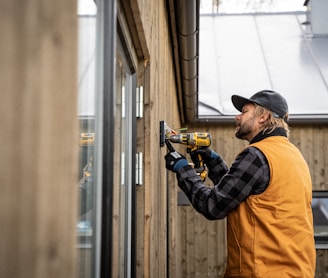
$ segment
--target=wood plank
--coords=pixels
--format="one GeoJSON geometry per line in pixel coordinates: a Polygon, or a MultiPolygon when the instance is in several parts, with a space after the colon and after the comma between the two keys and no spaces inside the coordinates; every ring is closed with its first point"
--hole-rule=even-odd
{"type": "Polygon", "coordinates": [[[313,188],[319,190],[323,190],[325,189],[325,185],[327,182],[327,180],[325,176],[325,154],[327,154],[327,151],[325,147],[324,134],[324,129],[320,126],[318,126],[313,128],[313,135],[312,139],[313,145],[313,166],[312,170],[310,167],[310,170],[313,174],[313,188]]]}
{"type": "Polygon", "coordinates": [[[78,156],[78,124],[76,120],[77,82],[77,30],[76,1],[68,2],[64,1],[50,2],[37,1],[31,2],[2,1],[0,5],[1,15],[0,73],[2,86],[0,107],[1,123],[1,142],[0,147],[2,158],[0,162],[1,174],[0,215],[1,232],[0,249],[0,277],[34,278],[49,277],[75,277],[77,256],[76,247],[76,235],[78,156]]]}
{"type": "Polygon", "coordinates": [[[186,235],[186,264],[186,268],[184,272],[186,276],[183,277],[195,277],[195,272],[197,268],[199,266],[196,261],[195,258],[195,234],[194,229],[197,224],[196,222],[195,224],[195,212],[194,212],[192,207],[188,207],[187,209],[187,213],[186,220],[187,218],[186,235]]]}

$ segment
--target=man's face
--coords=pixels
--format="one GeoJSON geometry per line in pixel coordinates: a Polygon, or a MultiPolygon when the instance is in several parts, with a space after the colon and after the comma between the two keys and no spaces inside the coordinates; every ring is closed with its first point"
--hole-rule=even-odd
{"type": "Polygon", "coordinates": [[[255,105],[250,103],[243,106],[242,113],[238,115],[235,117],[236,125],[235,136],[240,139],[244,139],[250,141],[258,132],[257,118],[254,116],[255,106],[255,105]]]}

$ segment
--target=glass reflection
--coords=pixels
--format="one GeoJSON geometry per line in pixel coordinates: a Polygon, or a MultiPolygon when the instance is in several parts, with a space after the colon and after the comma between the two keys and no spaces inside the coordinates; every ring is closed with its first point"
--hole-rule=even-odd
{"type": "Polygon", "coordinates": [[[93,246],[95,231],[93,226],[94,222],[93,205],[95,195],[94,172],[95,141],[96,135],[95,130],[96,112],[96,92],[95,90],[96,86],[95,82],[96,78],[95,67],[96,59],[96,24],[97,8],[94,1],[90,0],[78,0],[78,100],[78,118],[80,125],[79,170],[79,181],[78,185],[79,197],[79,205],[77,225],[77,229],[79,257],[79,278],[93,278],[92,267],[93,246]]]}

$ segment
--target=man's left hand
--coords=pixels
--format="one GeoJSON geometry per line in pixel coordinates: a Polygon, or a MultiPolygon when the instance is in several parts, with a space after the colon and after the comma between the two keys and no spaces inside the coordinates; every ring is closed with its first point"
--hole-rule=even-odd
{"type": "Polygon", "coordinates": [[[166,164],[166,168],[171,171],[176,172],[182,167],[188,165],[188,162],[186,158],[182,155],[176,151],[172,152],[170,152],[165,156],[166,164]]]}

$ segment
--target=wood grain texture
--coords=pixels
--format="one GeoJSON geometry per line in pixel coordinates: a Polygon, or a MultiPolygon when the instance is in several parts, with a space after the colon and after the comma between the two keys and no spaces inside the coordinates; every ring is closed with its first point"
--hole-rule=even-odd
{"type": "Polygon", "coordinates": [[[1,93],[0,112],[1,140],[0,149],[2,156],[0,163],[1,172],[0,217],[1,230],[0,241],[0,277],[34,278],[51,277],[74,277],[76,273],[76,222],[77,208],[78,128],[76,105],[77,101],[77,27],[76,2],[56,1],[2,1],[0,5],[1,22],[0,65],[1,93]]]}

